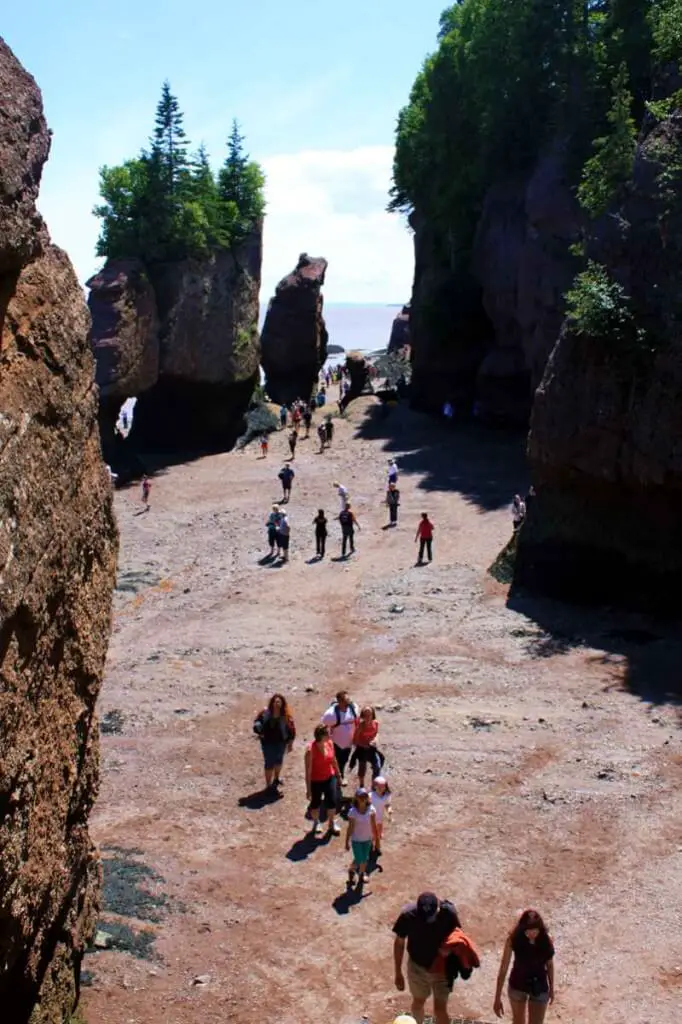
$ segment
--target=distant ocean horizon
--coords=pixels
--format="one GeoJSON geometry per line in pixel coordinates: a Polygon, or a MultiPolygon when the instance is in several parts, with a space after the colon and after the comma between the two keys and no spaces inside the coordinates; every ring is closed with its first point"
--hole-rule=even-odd
{"type": "MultiPolygon", "coordinates": [[[[390,338],[392,323],[404,303],[381,304],[325,303],[323,312],[329,335],[329,344],[341,346],[345,352],[356,351],[364,353],[386,348],[390,338]]],[[[267,303],[261,305],[259,327],[262,328],[267,310],[267,303]]],[[[329,361],[333,364],[342,360],[344,356],[330,356],[329,361]]]]}

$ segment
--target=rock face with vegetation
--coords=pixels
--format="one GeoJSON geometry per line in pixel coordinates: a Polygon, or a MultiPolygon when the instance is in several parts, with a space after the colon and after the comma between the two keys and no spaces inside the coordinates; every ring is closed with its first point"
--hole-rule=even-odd
{"type": "Polygon", "coordinates": [[[323,315],[323,301],[322,290],[328,264],[324,258],[311,257],[304,253],[300,256],[294,271],[281,280],[269,305],[261,337],[263,366],[266,376],[266,390],[274,402],[290,403],[299,397],[304,398],[309,396],[319,372],[327,357],[328,334],[323,315]]]}
{"type": "Polygon", "coordinates": [[[679,609],[682,548],[679,525],[682,520],[682,306],[679,277],[682,260],[682,93],[660,102],[649,115],[630,178],[620,188],[620,200],[597,220],[587,246],[588,263],[568,295],[569,313],[535,399],[528,453],[538,495],[520,536],[516,567],[516,583],[574,599],[679,609]]]}
{"type": "Polygon", "coordinates": [[[411,343],[410,326],[410,308],[407,304],[394,319],[388,346],[388,352],[396,352],[406,348],[411,343]]]}
{"type": "Polygon", "coordinates": [[[67,255],[53,245],[35,207],[42,166],[50,148],[39,88],[0,39],[0,327],[0,676],[0,995],[5,1019],[20,1024],[51,1024],[69,1020],[76,1004],[82,952],[95,927],[98,905],[98,858],[88,833],[88,817],[98,790],[98,737],[95,709],[109,636],[111,599],[115,576],[116,535],[110,484],[100,451],[93,361],[88,342],[89,317],[82,292],[67,255]]]}
{"type": "MultiPolygon", "coordinates": [[[[138,367],[148,372],[116,381],[116,397],[138,397],[131,440],[133,446],[163,450],[230,446],[241,430],[242,419],[258,379],[260,348],[257,326],[262,250],[263,180],[261,169],[244,154],[244,141],[235,122],[229,139],[227,158],[216,176],[202,147],[190,155],[178,103],[166,82],[158,106],[151,148],[121,166],[101,170],[102,204],[95,210],[103,223],[97,252],[109,258],[104,270],[92,280],[93,339],[100,377],[108,376],[112,352],[117,353],[119,368],[123,353],[136,347],[138,367]],[[119,298],[114,297],[116,282],[126,283],[119,298]],[[120,267],[136,268],[126,276],[120,267]],[[139,313],[136,332],[134,320],[135,307],[139,313]]],[[[111,444],[111,409],[102,418],[105,446],[111,444]]]]}
{"type": "Polygon", "coordinates": [[[577,249],[591,217],[580,186],[596,169],[592,161],[610,162],[623,122],[614,116],[614,97],[626,95],[634,121],[642,123],[646,102],[661,95],[663,69],[679,59],[680,0],[659,0],[651,5],[624,0],[517,0],[462,0],[442,13],[438,49],[427,59],[398,122],[391,207],[408,214],[415,233],[415,273],[412,302],[413,398],[418,405],[438,411],[447,397],[464,416],[474,411],[501,422],[525,422],[566,310],[564,297],[581,265],[577,249]]]}

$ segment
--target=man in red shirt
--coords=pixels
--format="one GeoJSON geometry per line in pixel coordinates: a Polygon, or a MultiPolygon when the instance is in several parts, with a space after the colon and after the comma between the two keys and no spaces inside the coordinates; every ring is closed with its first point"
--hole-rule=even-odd
{"type": "Polygon", "coordinates": [[[428,513],[424,512],[418,526],[415,538],[415,543],[418,539],[420,545],[419,549],[418,564],[423,564],[423,560],[425,549],[427,553],[428,561],[432,562],[432,544],[434,527],[428,517],[428,513]]]}

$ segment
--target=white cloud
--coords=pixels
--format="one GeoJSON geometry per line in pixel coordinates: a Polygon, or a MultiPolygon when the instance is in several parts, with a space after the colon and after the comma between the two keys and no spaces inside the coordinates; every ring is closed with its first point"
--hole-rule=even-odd
{"type": "Polygon", "coordinates": [[[265,224],[262,302],[268,302],[278,280],[291,270],[301,252],[324,256],[329,262],[325,288],[326,302],[404,302],[409,298],[413,269],[413,241],[402,218],[385,212],[394,150],[388,146],[368,146],[350,150],[313,150],[265,158],[267,213],[265,224]]]}
{"type": "MultiPolygon", "coordinates": [[[[262,160],[266,174],[267,215],[265,222],[263,276],[261,302],[266,305],[278,281],[292,270],[301,251],[329,259],[325,290],[326,302],[397,303],[409,299],[413,269],[413,240],[401,216],[385,213],[393,153],[390,146],[369,146],[350,150],[313,150],[273,156],[262,160]]],[[[55,242],[67,250],[83,283],[102,263],[93,256],[99,225],[90,212],[97,199],[97,177],[88,167],[74,175],[53,173],[47,164],[39,204],[55,242]]]]}

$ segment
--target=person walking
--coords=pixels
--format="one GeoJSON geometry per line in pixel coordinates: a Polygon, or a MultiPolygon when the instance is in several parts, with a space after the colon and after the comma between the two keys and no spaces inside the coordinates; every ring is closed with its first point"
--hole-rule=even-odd
{"type": "Polygon", "coordinates": [[[282,430],[286,428],[287,422],[287,408],[285,404],[281,404],[279,412],[280,428],[282,430]]]}
{"type": "Polygon", "coordinates": [[[424,551],[426,551],[429,563],[432,561],[432,546],[434,525],[430,521],[426,512],[423,512],[415,536],[415,542],[419,540],[419,547],[418,564],[423,564],[424,551]]]}
{"type": "Polygon", "coordinates": [[[335,820],[337,799],[337,786],[340,776],[334,745],[329,735],[327,725],[321,724],[315,728],[313,741],[308,745],[305,755],[305,772],[306,792],[310,807],[310,812],[313,823],[312,833],[315,837],[321,835],[320,809],[324,801],[329,835],[340,835],[340,829],[335,820]]]}
{"type": "Polygon", "coordinates": [[[389,511],[389,526],[396,526],[398,518],[398,510],[400,503],[400,492],[395,483],[389,483],[385,501],[389,511]]]}
{"type": "Polygon", "coordinates": [[[345,846],[347,851],[352,848],[353,857],[348,873],[348,885],[353,886],[357,872],[360,886],[370,881],[367,868],[373,846],[377,843],[376,811],[371,803],[368,791],[360,786],[356,791],[351,808],[348,813],[348,825],[345,846]]]}
{"type": "Polygon", "coordinates": [[[288,465],[284,465],[280,471],[278,477],[281,483],[283,492],[282,502],[287,502],[290,500],[292,483],[295,476],[295,472],[292,467],[288,465]]]}
{"type": "Polygon", "coordinates": [[[508,989],[508,994],[512,1011],[512,1024],[543,1024],[548,1006],[555,999],[554,978],[554,945],[541,916],[536,910],[528,909],[523,912],[506,939],[497,979],[494,1012],[499,1019],[504,1013],[502,994],[510,964],[513,960],[508,989]]]}
{"type": "Polygon", "coordinates": [[[146,510],[150,510],[150,502],[151,482],[145,473],[142,478],[141,491],[142,502],[145,506],[146,510]]]}
{"type": "Polygon", "coordinates": [[[398,481],[398,467],[395,459],[388,459],[387,486],[391,484],[397,485],[398,481]]]}
{"type": "Polygon", "coordinates": [[[319,453],[323,453],[325,449],[326,443],[326,431],[324,423],[320,423],[317,428],[317,432],[318,438],[320,442],[320,449],[319,453]]]}
{"type": "Polygon", "coordinates": [[[279,516],[276,533],[276,541],[279,553],[281,551],[281,560],[283,564],[289,562],[290,532],[290,525],[287,514],[285,510],[281,510],[279,516]]]}
{"type": "MultiPolygon", "coordinates": [[[[270,548],[269,556],[272,558],[275,554],[275,548],[278,543],[278,539],[277,535],[279,522],[281,513],[279,504],[273,504],[271,511],[268,516],[266,521],[267,537],[270,548]]],[[[278,545],[277,556],[281,553],[278,545]]]]}
{"type": "Polygon", "coordinates": [[[513,525],[513,529],[515,533],[519,530],[525,520],[526,514],[526,505],[519,494],[515,494],[512,502],[511,511],[513,525]]]}
{"type": "Polygon", "coordinates": [[[331,414],[328,414],[326,418],[325,425],[325,429],[327,446],[331,446],[334,430],[334,426],[331,414]]]}
{"type": "Polygon", "coordinates": [[[350,698],[347,690],[341,690],[336,694],[336,698],[324,712],[320,722],[327,727],[334,744],[334,750],[339,770],[340,780],[343,785],[346,766],[350,757],[356,725],[359,715],[357,706],[350,698]]]}
{"type": "Polygon", "coordinates": [[[407,981],[412,998],[412,1014],[418,1024],[423,1024],[426,1000],[433,995],[434,1024],[449,1024],[447,1004],[450,993],[445,972],[431,970],[444,963],[438,951],[453,930],[461,926],[455,906],[452,902],[438,899],[433,892],[422,892],[415,903],[409,904],[404,908],[394,924],[394,970],[396,987],[400,992],[405,990],[405,979],[402,967],[406,946],[408,955],[407,966],[407,981]]]}
{"type": "Polygon", "coordinates": [[[323,509],[319,509],[317,514],[313,521],[315,528],[316,552],[316,557],[321,560],[325,555],[327,532],[327,520],[323,509]]]}
{"type": "Polygon", "coordinates": [[[345,509],[349,503],[350,497],[348,489],[337,481],[333,481],[333,486],[337,489],[337,493],[340,501],[341,510],[345,509]]]}
{"type": "Polygon", "coordinates": [[[375,709],[368,704],[362,708],[356,726],[353,738],[354,751],[350,763],[351,769],[357,761],[358,767],[358,784],[362,789],[365,784],[365,778],[368,764],[371,764],[372,779],[379,775],[381,769],[380,758],[375,743],[379,727],[376,717],[375,709]]]}
{"type": "Polygon", "coordinates": [[[268,449],[269,445],[268,440],[268,436],[266,433],[262,433],[260,440],[261,457],[266,458],[268,453],[268,449]]]}
{"type": "Polygon", "coordinates": [[[309,405],[307,405],[304,410],[303,415],[303,420],[305,427],[306,432],[304,436],[306,440],[309,437],[311,424],[312,424],[312,413],[309,405]]]}
{"type": "Polygon", "coordinates": [[[298,431],[295,425],[290,434],[288,440],[290,451],[290,459],[292,462],[295,458],[295,454],[298,438],[298,431]]]}
{"type": "Polygon", "coordinates": [[[375,853],[377,857],[381,855],[384,830],[384,815],[389,822],[392,818],[391,790],[385,777],[379,774],[373,781],[370,795],[370,799],[376,813],[377,836],[375,844],[375,853]]]}
{"type": "Polygon", "coordinates": [[[355,528],[360,529],[360,526],[349,502],[345,508],[341,511],[338,518],[341,525],[342,533],[342,539],[341,558],[347,558],[347,547],[349,544],[351,554],[355,553],[354,538],[355,528]]]}
{"type": "Polygon", "coordinates": [[[281,786],[280,776],[285,754],[292,751],[296,735],[295,724],[285,698],[282,694],[276,693],[270,699],[267,706],[257,715],[252,728],[261,743],[264,762],[265,785],[267,789],[281,786]]]}

